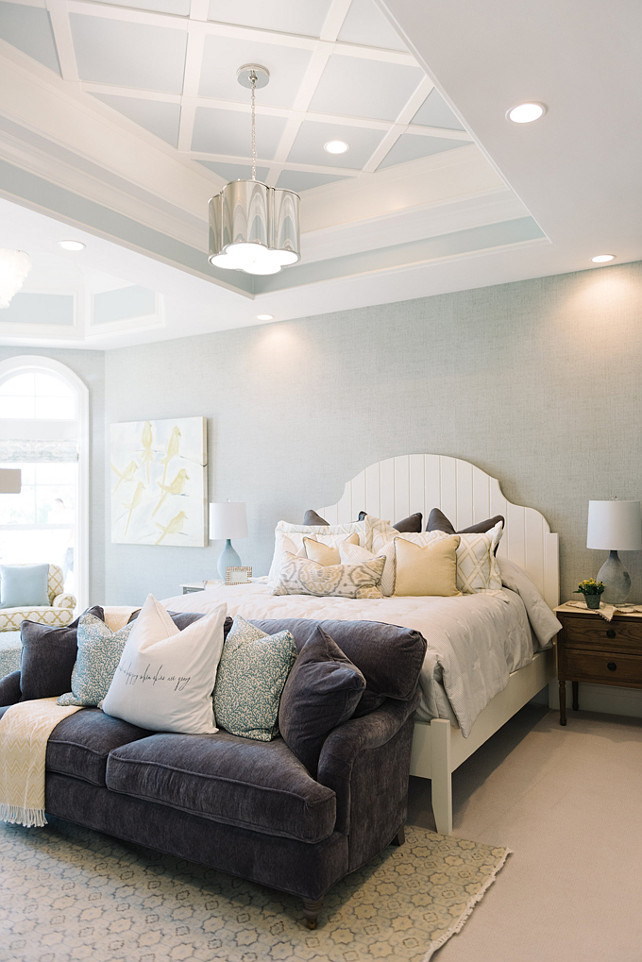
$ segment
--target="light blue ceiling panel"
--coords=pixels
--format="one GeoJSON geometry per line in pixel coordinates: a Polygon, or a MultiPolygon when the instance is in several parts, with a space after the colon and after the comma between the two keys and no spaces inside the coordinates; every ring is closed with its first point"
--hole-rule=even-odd
{"type": "Polygon", "coordinates": [[[330,0],[276,0],[210,0],[208,20],[229,23],[306,36],[319,37],[330,6],[330,0]]]}
{"type": "Polygon", "coordinates": [[[465,129],[446,103],[437,90],[433,89],[413,118],[412,124],[434,126],[450,129],[464,130],[465,129]]]}
{"type": "Polygon", "coordinates": [[[182,89],[187,39],[187,31],[128,22],[119,22],[101,18],[71,13],[70,21],[80,76],[82,80],[119,86],[155,90],[168,93],[181,93],[182,89]]]}
{"type": "MultiPolygon", "coordinates": [[[[201,161],[202,165],[222,178],[227,182],[238,180],[246,180],[251,179],[251,163],[243,164],[233,164],[201,161]]],[[[269,169],[266,167],[257,167],[256,172],[256,179],[264,183],[269,169]]]]}
{"type": "Polygon", "coordinates": [[[102,324],[147,316],[155,313],[156,309],[155,292],[138,285],[130,285],[125,287],[97,293],[93,297],[93,324],[102,324]]]}
{"type": "Polygon", "coordinates": [[[95,94],[97,98],[148,131],[154,134],[172,146],[177,148],[180,116],[180,108],[178,104],[138,99],[112,95],[95,94]]]}
{"type": "Polygon", "coordinates": [[[59,63],[48,10],[4,2],[0,6],[0,37],[60,76],[59,63]]]}
{"type": "Polygon", "coordinates": [[[71,327],[74,323],[74,296],[70,294],[55,294],[23,292],[19,292],[13,298],[8,308],[4,309],[0,312],[0,322],[39,325],[64,326],[71,327]]]}
{"type": "Polygon", "coordinates": [[[290,151],[288,159],[292,163],[361,169],[371,156],[381,141],[386,131],[357,127],[345,127],[338,125],[308,121],[302,123],[290,151]],[[323,150],[323,145],[329,141],[338,139],[345,140],[350,146],[345,154],[332,155],[323,150]]]}
{"type": "MultiPolygon", "coordinates": [[[[248,165],[251,157],[251,129],[249,108],[246,115],[235,110],[220,110],[198,106],[195,115],[192,148],[195,151],[217,154],[228,154],[241,157],[248,156],[248,165]]],[[[259,159],[272,160],[286,123],[283,118],[256,114],[256,135],[257,155],[259,159]]]]}
{"type": "Polygon", "coordinates": [[[238,68],[250,62],[264,66],[270,72],[270,78],[267,86],[256,91],[257,109],[262,105],[277,107],[292,107],[310,60],[311,52],[304,50],[247,40],[239,40],[211,35],[205,39],[203,62],[199,90],[200,96],[240,103],[250,104],[251,91],[239,83],[237,78],[238,68]]]}
{"type": "Polygon", "coordinates": [[[403,42],[390,23],[373,0],[353,0],[338,37],[340,41],[389,49],[402,50],[406,49],[403,42]]]}
{"type": "Polygon", "coordinates": [[[392,166],[464,146],[466,142],[457,140],[451,140],[444,138],[417,136],[410,134],[401,135],[380,164],[379,169],[392,166]]]}
{"type": "Polygon", "coordinates": [[[290,190],[299,193],[345,178],[336,175],[285,170],[281,173],[276,184],[278,188],[290,190]]]}
{"type": "Polygon", "coordinates": [[[413,92],[426,75],[417,67],[338,55],[333,55],[328,62],[310,105],[312,111],[347,116],[356,116],[382,120],[395,120],[413,92]]]}

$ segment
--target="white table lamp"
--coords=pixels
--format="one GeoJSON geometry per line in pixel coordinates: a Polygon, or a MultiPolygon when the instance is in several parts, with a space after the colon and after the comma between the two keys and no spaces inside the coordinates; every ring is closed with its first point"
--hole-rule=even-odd
{"type": "Polygon", "coordinates": [[[604,582],[605,588],[602,598],[607,604],[623,604],[628,597],[631,586],[631,579],[618,556],[618,551],[633,551],[642,549],[642,519],[640,501],[610,501],[589,501],[587,532],[587,547],[593,549],[609,550],[609,556],[600,569],[596,580],[604,582]]]}
{"type": "Polygon", "coordinates": [[[245,502],[227,502],[211,503],[209,516],[210,528],[210,540],[225,540],[226,544],[219,558],[218,565],[218,572],[220,577],[225,580],[227,568],[241,565],[241,560],[238,554],[232,546],[231,539],[247,537],[248,533],[246,506],[245,502]]]}

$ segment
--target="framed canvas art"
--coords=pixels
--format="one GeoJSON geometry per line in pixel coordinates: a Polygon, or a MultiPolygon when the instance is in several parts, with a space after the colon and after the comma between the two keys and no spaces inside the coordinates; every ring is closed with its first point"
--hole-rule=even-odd
{"type": "Polygon", "coordinates": [[[111,425],[110,475],[111,479],[111,541],[120,543],[194,547],[206,545],[207,461],[206,420],[203,416],[186,418],[124,422],[111,425]]]}

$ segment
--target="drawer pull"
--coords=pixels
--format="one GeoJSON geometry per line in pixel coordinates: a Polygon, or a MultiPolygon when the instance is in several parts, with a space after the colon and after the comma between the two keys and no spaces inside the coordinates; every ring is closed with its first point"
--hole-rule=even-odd
{"type": "Polygon", "coordinates": [[[612,672],[616,671],[618,665],[614,662],[608,662],[607,665],[607,669],[612,672]]]}
{"type": "Polygon", "coordinates": [[[616,633],[614,629],[611,629],[607,630],[606,635],[609,639],[612,639],[616,637],[616,633]]]}

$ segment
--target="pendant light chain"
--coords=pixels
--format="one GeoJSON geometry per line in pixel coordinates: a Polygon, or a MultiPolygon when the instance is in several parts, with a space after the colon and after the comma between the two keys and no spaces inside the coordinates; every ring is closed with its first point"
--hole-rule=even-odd
{"type": "Polygon", "coordinates": [[[255,120],[255,92],[257,76],[253,69],[250,75],[251,87],[251,141],[252,163],[252,172],[251,177],[252,181],[256,181],[256,143],[255,120]]]}

